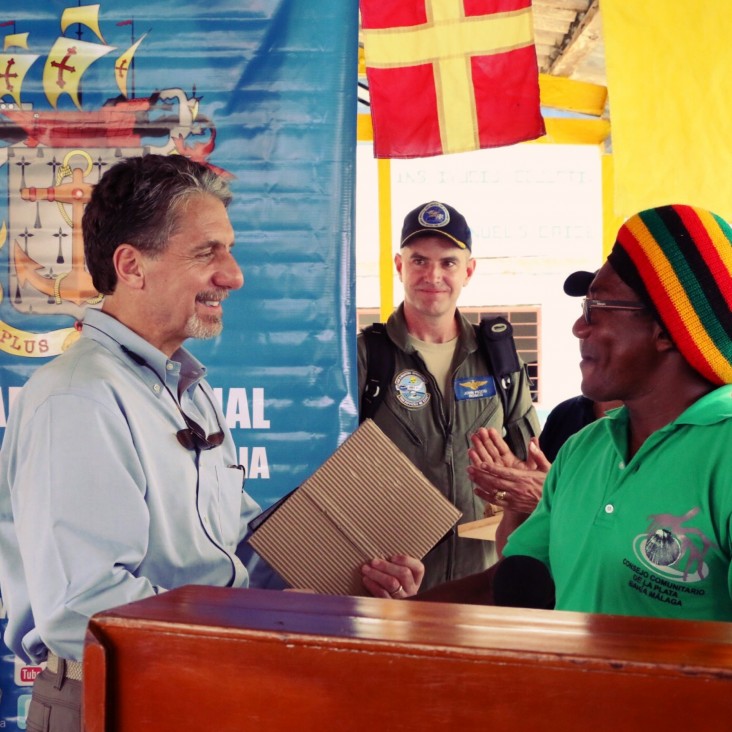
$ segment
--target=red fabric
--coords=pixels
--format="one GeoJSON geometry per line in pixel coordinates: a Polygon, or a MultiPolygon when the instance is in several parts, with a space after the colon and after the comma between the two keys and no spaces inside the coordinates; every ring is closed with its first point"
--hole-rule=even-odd
{"type": "Polygon", "coordinates": [[[542,136],[545,132],[543,120],[540,113],[538,74],[535,46],[528,47],[492,56],[483,56],[472,59],[473,84],[476,96],[480,147],[484,148],[508,145],[542,136]]]}
{"type": "Polygon", "coordinates": [[[362,27],[380,29],[420,25],[427,21],[426,6],[424,0],[383,0],[383,2],[373,1],[360,3],[362,27]]]}
{"type": "MultiPolygon", "coordinates": [[[[443,154],[444,130],[440,130],[438,90],[435,83],[437,62],[408,65],[408,58],[389,68],[376,68],[369,65],[369,41],[366,37],[366,70],[369,86],[374,139],[374,150],[376,158],[411,158],[443,154]]],[[[540,111],[538,75],[535,47],[531,44],[517,49],[471,57],[469,66],[475,102],[477,143],[464,149],[473,149],[503,146],[540,137],[546,133],[540,111]]],[[[414,30],[427,22],[427,0],[360,0],[362,27],[367,30],[410,28],[414,30]]],[[[509,12],[530,8],[531,0],[463,0],[464,15],[469,18],[509,12]]],[[[444,106],[450,104],[450,88],[442,90],[444,106]]]]}
{"type": "Polygon", "coordinates": [[[432,65],[420,65],[396,69],[367,69],[369,85],[375,157],[404,158],[443,154],[437,111],[436,89],[432,65]]]}
{"type": "MultiPolygon", "coordinates": [[[[531,0],[464,0],[463,5],[466,16],[476,16],[494,13],[514,11],[530,7],[531,5],[531,0]]],[[[411,0],[419,4],[420,0],[411,0]]]]}

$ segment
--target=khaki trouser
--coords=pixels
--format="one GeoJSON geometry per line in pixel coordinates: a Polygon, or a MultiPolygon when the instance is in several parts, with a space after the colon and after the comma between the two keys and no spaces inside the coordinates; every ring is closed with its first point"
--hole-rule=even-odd
{"type": "Polygon", "coordinates": [[[47,667],[35,679],[32,691],[32,698],[29,706],[26,726],[27,732],[81,732],[82,681],[68,677],[64,659],[58,659],[58,671],[54,673],[47,667]]]}

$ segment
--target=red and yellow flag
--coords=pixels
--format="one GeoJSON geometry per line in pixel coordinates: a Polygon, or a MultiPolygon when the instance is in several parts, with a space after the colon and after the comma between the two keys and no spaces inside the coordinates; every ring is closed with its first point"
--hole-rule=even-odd
{"type": "Polygon", "coordinates": [[[538,74],[530,0],[360,0],[366,70],[369,86],[374,137],[374,149],[376,158],[405,158],[429,156],[502,146],[538,138],[546,133],[540,111],[538,74]]]}

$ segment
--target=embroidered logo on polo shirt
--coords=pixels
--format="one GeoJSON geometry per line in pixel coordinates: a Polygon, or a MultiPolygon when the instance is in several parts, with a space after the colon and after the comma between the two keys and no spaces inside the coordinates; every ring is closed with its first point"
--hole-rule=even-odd
{"type": "Polygon", "coordinates": [[[683,524],[694,518],[701,510],[696,506],[680,516],[667,513],[649,515],[650,523],[646,532],[638,535],[632,540],[636,563],[623,559],[623,565],[632,573],[627,584],[633,590],[661,603],[680,606],[706,594],[705,588],[692,586],[709,578],[710,568],[706,561],[707,553],[717,545],[707,537],[701,529],[683,524]]]}
{"type": "Polygon", "coordinates": [[[414,370],[405,370],[398,373],[394,380],[397,399],[401,404],[410,409],[416,409],[424,407],[429,401],[431,396],[427,390],[426,378],[421,374],[414,370]]]}
{"type": "Polygon", "coordinates": [[[649,515],[650,522],[647,533],[636,538],[634,548],[639,559],[665,577],[686,583],[699,582],[709,575],[709,568],[705,560],[710,548],[716,548],[716,544],[712,541],[697,527],[683,525],[692,520],[700,511],[700,507],[694,507],[681,516],[666,513],[649,515]]]}
{"type": "Polygon", "coordinates": [[[482,399],[492,397],[497,393],[494,378],[489,375],[484,376],[472,376],[460,378],[454,381],[454,392],[456,400],[482,399]]]}

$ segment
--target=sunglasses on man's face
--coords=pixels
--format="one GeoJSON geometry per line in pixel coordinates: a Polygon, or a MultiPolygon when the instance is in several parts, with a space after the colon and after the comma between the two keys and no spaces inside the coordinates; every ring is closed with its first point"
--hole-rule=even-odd
{"type": "Polygon", "coordinates": [[[647,310],[647,306],[641,302],[636,301],[614,300],[600,300],[587,298],[583,298],[582,303],[582,313],[587,324],[592,324],[591,314],[593,310],[597,309],[620,310],[627,310],[636,311],[647,310]]]}

